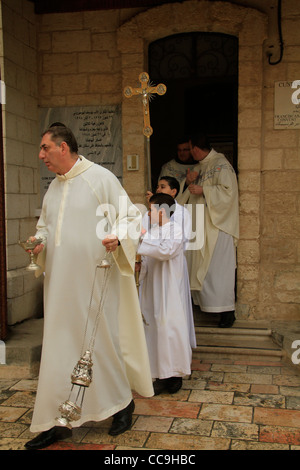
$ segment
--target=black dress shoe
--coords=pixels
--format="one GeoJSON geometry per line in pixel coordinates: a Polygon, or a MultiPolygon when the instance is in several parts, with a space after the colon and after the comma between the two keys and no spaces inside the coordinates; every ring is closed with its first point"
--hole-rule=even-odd
{"type": "Polygon", "coordinates": [[[178,392],[181,389],[182,385],[182,377],[171,377],[167,379],[167,388],[168,392],[173,394],[174,393],[178,392]]]}
{"type": "Polygon", "coordinates": [[[177,392],[182,386],[182,377],[170,377],[166,379],[156,379],[154,383],[153,382],[154,394],[158,395],[164,392],[167,392],[172,394],[177,392]]]}
{"type": "Polygon", "coordinates": [[[113,436],[119,435],[129,429],[132,423],[132,415],[134,411],[135,407],[134,401],[132,400],[128,406],[114,415],[112,425],[109,431],[109,434],[113,436]]]}
{"type": "Polygon", "coordinates": [[[58,441],[72,436],[72,430],[65,428],[57,426],[52,428],[49,430],[43,432],[25,444],[25,448],[29,450],[34,450],[41,449],[45,448],[58,441]]]}
{"type": "Polygon", "coordinates": [[[167,391],[167,383],[168,379],[156,379],[153,383],[154,394],[155,396],[167,391]]]}
{"type": "Polygon", "coordinates": [[[221,315],[221,320],[218,326],[221,328],[230,328],[233,324],[235,320],[235,318],[234,311],[230,311],[228,312],[223,312],[221,315]]]}

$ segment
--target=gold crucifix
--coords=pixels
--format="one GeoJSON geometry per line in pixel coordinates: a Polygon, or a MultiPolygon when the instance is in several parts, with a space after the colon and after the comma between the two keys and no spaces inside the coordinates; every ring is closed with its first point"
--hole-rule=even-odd
{"type": "Polygon", "coordinates": [[[139,88],[125,87],[124,92],[125,97],[129,98],[135,95],[142,95],[142,100],[144,116],[144,126],[143,133],[145,137],[149,138],[152,134],[153,130],[150,124],[149,101],[154,94],[163,95],[166,93],[166,87],[163,83],[156,86],[153,86],[149,81],[149,76],[146,72],[142,72],[139,76],[139,81],[141,82],[141,86],[139,88]]]}
{"type": "Polygon", "coordinates": [[[147,166],[148,174],[148,189],[152,192],[151,169],[150,146],[150,137],[153,132],[153,130],[150,124],[150,120],[149,101],[154,94],[163,95],[166,93],[166,87],[163,83],[156,86],[153,86],[149,81],[149,76],[146,72],[142,72],[139,76],[139,81],[141,82],[141,86],[138,88],[126,87],[124,90],[124,97],[130,98],[134,95],[141,95],[142,99],[144,118],[144,124],[143,133],[146,139],[147,166]]]}

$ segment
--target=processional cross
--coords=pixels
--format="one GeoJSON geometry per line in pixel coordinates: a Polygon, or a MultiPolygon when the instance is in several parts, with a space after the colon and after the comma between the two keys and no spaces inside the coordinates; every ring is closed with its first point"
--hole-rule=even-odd
{"type": "Polygon", "coordinates": [[[124,89],[124,93],[125,97],[130,98],[135,95],[141,95],[142,99],[143,110],[144,118],[144,124],[143,133],[145,137],[146,143],[147,162],[148,172],[148,189],[151,190],[152,189],[151,176],[151,170],[150,147],[150,137],[153,133],[153,130],[150,124],[150,119],[149,102],[154,94],[163,95],[166,93],[166,87],[163,83],[156,86],[152,85],[149,80],[149,76],[146,72],[142,72],[139,76],[139,81],[141,82],[141,86],[137,88],[127,87],[124,89]]]}

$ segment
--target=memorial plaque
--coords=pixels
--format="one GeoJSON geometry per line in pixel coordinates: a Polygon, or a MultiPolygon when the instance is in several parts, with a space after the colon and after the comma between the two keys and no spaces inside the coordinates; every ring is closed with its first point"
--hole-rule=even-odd
{"type": "MultiPolygon", "coordinates": [[[[40,108],[40,129],[41,133],[50,126],[53,122],[60,122],[64,124],[72,130],[77,140],[79,148],[79,154],[92,161],[103,166],[109,170],[122,182],[122,162],[121,117],[121,110],[120,106],[93,106],[89,107],[40,108]]],[[[41,161],[40,174],[40,187],[41,203],[49,185],[55,176],[41,161]]]]}
{"type": "Polygon", "coordinates": [[[274,129],[300,129],[300,80],[295,80],[293,81],[283,81],[275,82],[275,92],[274,94],[275,98],[274,103],[274,129]]]}

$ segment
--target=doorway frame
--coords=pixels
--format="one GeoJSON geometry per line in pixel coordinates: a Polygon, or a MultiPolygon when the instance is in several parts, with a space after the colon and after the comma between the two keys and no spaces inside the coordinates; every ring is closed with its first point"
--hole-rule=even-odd
{"type": "Polygon", "coordinates": [[[180,33],[160,39],[149,44],[149,74],[154,81],[163,82],[167,87],[168,93],[158,100],[154,99],[150,106],[152,128],[156,128],[155,118],[157,121],[157,129],[162,116],[164,121],[161,125],[162,132],[155,132],[151,138],[151,146],[152,164],[151,171],[153,187],[154,189],[161,167],[177,155],[177,148],[178,138],[188,137],[189,133],[193,133],[200,129],[207,135],[209,141],[215,150],[225,155],[237,173],[237,136],[238,90],[238,40],[236,36],[212,32],[194,32],[190,33],[180,33]],[[204,73],[196,72],[201,62],[197,63],[199,50],[202,44],[202,40],[206,44],[211,44],[217,41],[219,46],[205,49],[203,56],[220,58],[221,64],[226,64],[228,73],[204,73]],[[157,78],[151,74],[152,67],[160,71],[169,60],[176,69],[173,76],[172,69],[168,78],[168,71],[165,78],[159,71],[157,78]],[[204,105],[197,106],[197,98],[206,96],[212,92],[214,96],[214,103],[213,107],[208,102],[204,105]],[[231,122],[230,129],[221,129],[220,123],[231,122]],[[205,127],[208,115],[211,119],[212,128],[205,127]],[[171,116],[177,114],[176,122],[171,118],[169,125],[165,122],[171,116]],[[230,48],[231,58],[224,52],[226,48],[230,48]],[[219,122],[219,129],[215,127],[216,117],[219,122]],[[172,111],[165,108],[167,102],[172,111]],[[221,108],[221,112],[216,112],[216,107],[221,108]],[[223,103],[225,92],[227,103],[223,103]],[[213,109],[213,115],[209,114],[209,109],[213,109]],[[155,49],[152,56],[151,52],[152,46],[155,49]],[[159,43],[157,52],[155,46],[159,43]],[[155,55],[159,57],[156,62],[155,55]],[[229,66],[231,60],[233,65],[229,66]],[[176,103],[176,94],[178,98],[176,103]]]}
{"type": "MultiPolygon", "coordinates": [[[[122,64],[122,90],[129,86],[139,86],[138,76],[144,71],[148,72],[148,48],[150,43],[159,39],[181,33],[196,32],[211,32],[228,34],[237,37],[239,45],[238,60],[238,118],[237,141],[240,206],[240,237],[237,253],[237,302],[236,311],[239,318],[250,318],[255,316],[255,304],[258,300],[258,292],[260,265],[260,249],[261,215],[263,134],[262,124],[264,43],[268,36],[268,19],[267,15],[253,8],[222,2],[200,1],[202,2],[187,1],[183,3],[173,3],[150,9],[137,15],[119,28],[117,32],[117,38],[122,64]]],[[[146,204],[145,195],[147,188],[147,166],[145,144],[143,133],[143,112],[140,99],[127,99],[123,94],[122,101],[123,184],[134,203],[146,204]],[[127,170],[127,155],[139,154],[139,171],[132,172],[127,170]]]]}
{"type": "MultiPolygon", "coordinates": [[[[232,4],[205,2],[189,2],[169,4],[148,10],[137,15],[119,28],[117,32],[118,48],[121,54],[122,66],[122,87],[123,91],[127,86],[139,86],[139,74],[144,71],[148,72],[148,48],[150,43],[168,36],[192,32],[208,32],[221,33],[237,37],[239,42],[238,73],[239,78],[238,89],[238,99],[239,103],[238,116],[238,137],[239,171],[248,168],[247,155],[243,150],[249,129],[253,130],[253,124],[240,119],[243,108],[247,107],[249,88],[257,97],[257,105],[261,110],[263,81],[263,69],[262,64],[263,44],[267,36],[267,16],[257,10],[232,4]],[[254,57],[257,63],[257,69],[251,67],[254,57]]],[[[146,178],[147,173],[145,144],[143,133],[143,110],[139,99],[128,99],[122,93],[122,134],[123,156],[123,183],[129,193],[133,198],[142,197],[145,193],[147,183],[146,178]],[[132,178],[132,173],[127,170],[127,156],[133,153],[140,155],[139,178],[132,178]]],[[[261,153],[261,126],[259,122],[256,131],[257,142],[256,147],[261,153]]],[[[253,170],[260,170],[256,164],[253,170]]]]}

